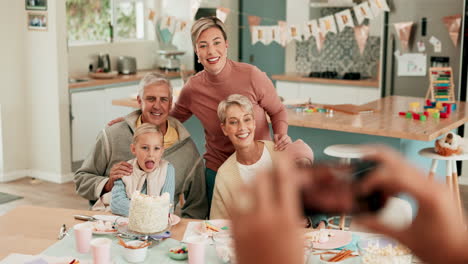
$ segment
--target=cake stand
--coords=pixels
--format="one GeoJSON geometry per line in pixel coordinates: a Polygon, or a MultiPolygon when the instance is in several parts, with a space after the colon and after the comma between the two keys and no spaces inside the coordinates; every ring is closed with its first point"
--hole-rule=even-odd
{"type": "Polygon", "coordinates": [[[159,243],[162,239],[167,238],[171,236],[170,227],[171,229],[171,223],[170,218],[167,225],[165,229],[155,233],[142,233],[131,230],[128,227],[128,218],[124,217],[118,217],[115,222],[115,226],[117,230],[117,235],[123,238],[133,239],[153,241],[152,245],[159,243]]]}

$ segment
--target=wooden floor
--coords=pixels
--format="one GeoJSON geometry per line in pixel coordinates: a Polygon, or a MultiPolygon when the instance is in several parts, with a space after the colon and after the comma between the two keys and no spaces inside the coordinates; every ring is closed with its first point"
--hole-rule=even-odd
{"type": "Polygon", "coordinates": [[[0,204],[0,215],[2,215],[8,211],[20,205],[34,205],[48,207],[55,207],[75,209],[89,209],[88,201],[82,198],[75,193],[75,188],[73,182],[62,184],[58,184],[35,179],[28,177],[26,177],[18,180],[6,183],[0,183],[0,192],[3,192],[24,197],[23,199],[16,200],[8,203],[0,204]]]}
{"type": "MultiPolygon", "coordinates": [[[[0,192],[4,192],[25,197],[22,199],[2,204],[0,204],[0,215],[2,215],[8,211],[20,205],[34,205],[48,207],[55,207],[75,209],[89,209],[88,201],[82,198],[76,194],[73,182],[63,184],[59,184],[33,179],[29,177],[26,177],[18,180],[6,183],[0,183],[0,192]]],[[[465,209],[468,213],[468,185],[460,185],[461,198],[465,209]]]]}

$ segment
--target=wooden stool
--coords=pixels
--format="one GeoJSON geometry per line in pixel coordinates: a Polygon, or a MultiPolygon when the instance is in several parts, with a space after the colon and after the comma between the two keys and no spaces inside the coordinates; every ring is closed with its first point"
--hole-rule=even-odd
{"type": "Polygon", "coordinates": [[[429,174],[429,179],[434,180],[435,175],[438,163],[439,160],[446,161],[446,183],[453,194],[454,195],[454,199],[457,204],[459,210],[459,214],[462,215],[462,208],[460,194],[459,189],[457,168],[456,165],[456,161],[468,160],[468,154],[464,154],[448,156],[443,156],[436,153],[434,148],[426,148],[419,151],[419,155],[428,158],[432,159],[431,168],[429,174]]]}
{"type": "MultiPolygon", "coordinates": [[[[344,164],[350,164],[352,158],[358,159],[362,158],[366,153],[362,151],[360,146],[358,145],[344,144],[338,144],[336,145],[332,145],[325,148],[324,153],[329,156],[340,158],[340,162],[344,164]]],[[[342,230],[346,229],[345,228],[345,214],[342,214],[340,218],[339,228],[342,230]]]]}

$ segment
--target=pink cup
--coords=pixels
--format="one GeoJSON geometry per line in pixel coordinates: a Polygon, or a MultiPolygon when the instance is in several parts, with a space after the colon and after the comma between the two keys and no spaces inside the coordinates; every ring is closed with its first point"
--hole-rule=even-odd
{"type": "Polygon", "coordinates": [[[106,238],[96,238],[92,240],[91,241],[91,246],[93,258],[93,263],[96,264],[110,264],[110,249],[112,241],[110,239],[106,238]]]}
{"type": "Polygon", "coordinates": [[[77,224],[73,226],[75,236],[76,248],[79,253],[85,253],[89,252],[90,247],[90,243],[92,236],[92,232],[93,228],[91,224],[92,223],[86,222],[84,223],[77,224]]]}
{"type": "Polygon", "coordinates": [[[191,264],[204,264],[205,262],[205,250],[206,238],[202,237],[197,237],[193,236],[195,237],[190,237],[186,239],[186,242],[188,246],[188,263],[191,264]]]}

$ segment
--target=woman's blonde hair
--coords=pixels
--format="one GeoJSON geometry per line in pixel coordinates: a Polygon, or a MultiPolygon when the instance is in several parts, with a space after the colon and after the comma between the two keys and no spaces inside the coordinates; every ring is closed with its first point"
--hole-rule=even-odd
{"type": "Polygon", "coordinates": [[[191,37],[193,46],[196,51],[196,42],[200,35],[206,30],[210,28],[216,27],[217,28],[221,31],[225,41],[227,40],[227,38],[226,29],[224,24],[221,20],[214,16],[210,16],[212,17],[203,17],[195,21],[191,29],[191,37]]]}
{"type": "Polygon", "coordinates": [[[161,131],[159,127],[159,126],[149,123],[143,123],[136,129],[134,134],[133,137],[133,144],[136,144],[138,140],[139,137],[144,134],[151,133],[155,133],[159,134],[163,143],[164,143],[164,136],[161,131]]]}
{"type": "Polygon", "coordinates": [[[220,102],[218,106],[217,113],[220,121],[224,124],[226,120],[226,112],[228,108],[234,105],[236,105],[242,108],[247,112],[253,116],[254,116],[253,110],[253,106],[250,100],[245,96],[238,94],[232,94],[226,99],[220,102]]]}

